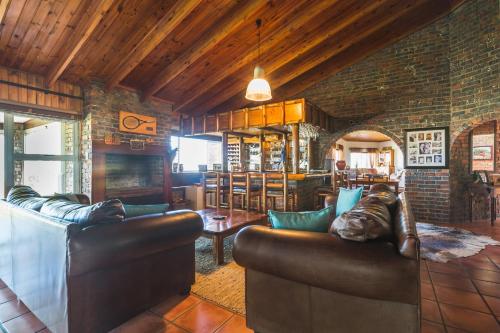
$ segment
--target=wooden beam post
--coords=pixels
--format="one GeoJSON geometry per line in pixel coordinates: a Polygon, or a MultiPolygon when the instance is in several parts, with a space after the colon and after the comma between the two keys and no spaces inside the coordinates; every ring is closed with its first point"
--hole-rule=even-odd
{"type": "Polygon", "coordinates": [[[222,135],[222,172],[227,173],[228,171],[228,134],[227,132],[223,132],[222,135]]]}
{"type": "Polygon", "coordinates": [[[50,68],[46,76],[46,83],[48,87],[52,87],[75,57],[76,55],[94,31],[99,23],[110,8],[114,0],[93,0],[90,4],[85,13],[85,19],[80,19],[75,31],[70,39],[65,43],[66,47],[62,51],[50,68]]]}
{"type": "Polygon", "coordinates": [[[265,157],[264,148],[265,138],[263,133],[262,132],[259,136],[260,154],[260,172],[264,172],[265,168],[265,157]]]}
{"type": "Polygon", "coordinates": [[[313,142],[311,138],[308,138],[307,141],[307,173],[310,173],[311,168],[312,170],[313,154],[313,146],[314,148],[313,142]]]}
{"type": "Polygon", "coordinates": [[[299,125],[295,123],[291,125],[292,131],[292,173],[297,174],[299,173],[300,152],[299,149],[299,125]]]}

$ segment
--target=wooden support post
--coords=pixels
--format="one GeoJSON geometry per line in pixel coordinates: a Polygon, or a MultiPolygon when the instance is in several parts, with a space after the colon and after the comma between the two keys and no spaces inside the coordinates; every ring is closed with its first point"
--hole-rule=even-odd
{"type": "Polygon", "coordinates": [[[246,210],[249,211],[250,211],[251,201],[251,196],[252,192],[251,185],[251,179],[250,174],[248,171],[246,174],[246,210]]]}
{"type": "Polygon", "coordinates": [[[267,183],[266,174],[264,173],[262,173],[262,208],[261,208],[263,213],[266,213],[267,207],[267,187],[266,189],[267,183]]]}
{"type": "Polygon", "coordinates": [[[283,197],[284,212],[288,211],[287,210],[288,202],[288,173],[284,172],[286,173],[283,173],[283,197]]]}
{"type": "Polygon", "coordinates": [[[292,129],[292,146],[293,144],[292,151],[292,173],[297,174],[299,173],[300,152],[299,149],[299,125],[297,124],[293,124],[291,125],[292,129]]]}
{"type": "Polygon", "coordinates": [[[261,133],[259,136],[260,152],[260,172],[264,172],[265,168],[264,169],[265,164],[265,160],[264,145],[265,140],[264,134],[261,133]]]}
{"type": "Polygon", "coordinates": [[[311,168],[312,170],[313,152],[313,142],[311,138],[308,138],[307,141],[307,173],[310,173],[311,168]]]}
{"type": "Polygon", "coordinates": [[[216,209],[219,209],[220,207],[220,198],[221,192],[220,179],[221,181],[220,173],[217,173],[216,178],[216,188],[215,199],[215,203],[216,209]]]}
{"type": "Polygon", "coordinates": [[[227,173],[228,171],[228,134],[227,132],[223,132],[222,135],[222,172],[227,173]]]}
{"type": "Polygon", "coordinates": [[[229,209],[231,210],[233,209],[233,205],[234,187],[234,180],[233,173],[230,173],[229,186],[229,209]]]}

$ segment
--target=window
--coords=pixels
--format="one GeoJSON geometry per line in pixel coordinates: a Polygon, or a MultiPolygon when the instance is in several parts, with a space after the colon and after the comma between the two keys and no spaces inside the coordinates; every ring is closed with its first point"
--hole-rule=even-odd
{"type": "Polygon", "coordinates": [[[171,144],[172,148],[178,148],[178,150],[174,163],[183,164],[183,171],[198,171],[198,165],[207,165],[208,169],[213,169],[213,164],[221,164],[222,145],[221,142],[182,137],[172,136],[171,139],[171,144]]]}
{"type": "Polygon", "coordinates": [[[78,127],[75,121],[54,120],[45,118],[23,117],[0,113],[0,128],[3,132],[0,142],[1,146],[0,155],[3,161],[0,173],[2,179],[0,196],[5,197],[5,190],[16,184],[22,184],[30,186],[43,195],[52,195],[56,193],[64,193],[78,191],[79,187],[79,171],[78,151],[75,147],[78,136],[78,127]]]}
{"type": "Polygon", "coordinates": [[[350,166],[353,168],[373,168],[374,166],[373,156],[374,154],[362,152],[351,152],[350,157],[350,166]]]}

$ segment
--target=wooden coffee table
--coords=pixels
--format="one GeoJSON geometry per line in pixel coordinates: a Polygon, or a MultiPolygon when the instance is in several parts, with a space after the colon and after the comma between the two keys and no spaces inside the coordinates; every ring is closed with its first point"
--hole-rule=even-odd
{"type": "Polygon", "coordinates": [[[226,237],[236,233],[245,226],[259,224],[264,226],[267,222],[267,218],[265,214],[235,210],[221,209],[207,209],[196,211],[203,218],[204,228],[202,236],[213,239],[213,249],[214,259],[218,266],[224,263],[224,253],[223,242],[226,237]],[[226,216],[225,220],[216,220],[212,218],[215,216],[226,216]]]}

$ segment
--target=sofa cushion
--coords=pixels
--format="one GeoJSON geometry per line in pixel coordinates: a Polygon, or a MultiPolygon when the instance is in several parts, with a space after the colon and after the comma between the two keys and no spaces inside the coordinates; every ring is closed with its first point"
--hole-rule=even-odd
{"type": "Polygon", "coordinates": [[[356,204],[361,198],[363,189],[362,187],[356,189],[352,189],[340,188],[339,196],[338,196],[336,208],[336,217],[340,216],[343,213],[348,211],[353,208],[356,204]]]}
{"type": "Polygon", "coordinates": [[[43,205],[40,212],[45,215],[78,224],[83,227],[97,224],[119,222],[123,221],[125,213],[122,203],[117,199],[110,200],[98,203],[90,206],[77,203],[56,197],[50,199],[46,202],[43,205]]]}
{"type": "Polygon", "coordinates": [[[369,191],[367,196],[370,197],[375,197],[379,199],[383,202],[384,202],[391,212],[395,212],[394,211],[397,206],[397,197],[395,193],[393,191],[391,187],[386,184],[375,184],[377,185],[372,185],[369,191]]]}
{"type": "Polygon", "coordinates": [[[392,234],[391,216],[388,208],[378,197],[365,197],[357,203],[354,208],[338,217],[335,220],[332,224],[330,231],[337,234],[344,239],[363,242],[370,239],[385,238],[389,238],[392,234]]]}
{"type": "Polygon", "coordinates": [[[42,198],[39,193],[33,190],[30,186],[22,185],[16,185],[12,187],[7,196],[6,201],[10,203],[26,209],[31,209],[39,212],[42,206],[49,198],[42,198]]]}
{"type": "Polygon", "coordinates": [[[330,225],[333,219],[334,207],[328,207],[318,211],[292,212],[281,212],[270,210],[268,212],[269,220],[274,229],[282,229],[306,231],[321,232],[327,232],[330,225]]]}
{"type": "Polygon", "coordinates": [[[161,214],[165,213],[168,209],[170,204],[166,203],[164,204],[155,204],[137,205],[133,205],[125,204],[123,205],[125,212],[125,217],[127,218],[146,215],[153,214],[161,214]]]}

